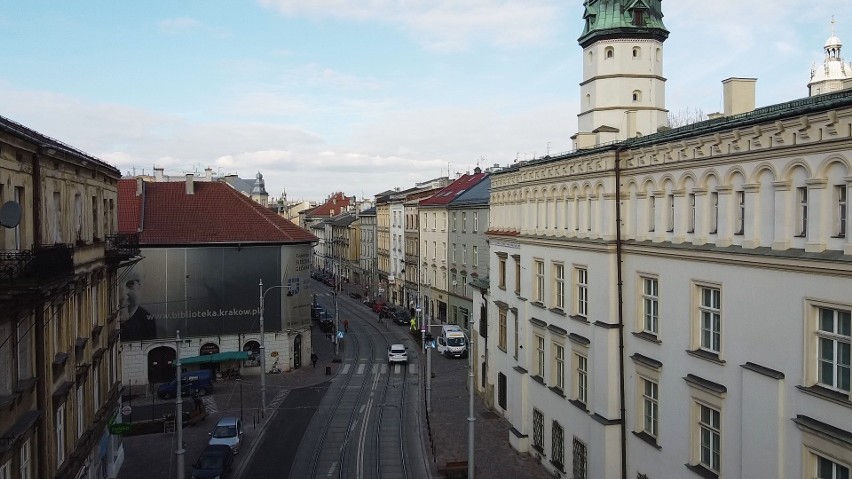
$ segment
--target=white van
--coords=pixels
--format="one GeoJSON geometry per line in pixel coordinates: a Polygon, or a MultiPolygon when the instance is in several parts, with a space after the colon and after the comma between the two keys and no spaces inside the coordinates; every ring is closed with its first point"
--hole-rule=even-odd
{"type": "Polygon", "coordinates": [[[459,326],[455,325],[443,325],[441,332],[437,340],[437,351],[442,354],[448,357],[467,357],[467,348],[468,342],[465,334],[459,326]]]}

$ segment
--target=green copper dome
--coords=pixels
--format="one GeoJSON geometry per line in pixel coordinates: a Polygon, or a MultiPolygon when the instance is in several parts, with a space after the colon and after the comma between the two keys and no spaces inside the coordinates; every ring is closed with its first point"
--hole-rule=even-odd
{"type": "Polygon", "coordinates": [[[583,32],[578,41],[583,48],[597,41],[608,39],[625,38],[651,38],[663,41],[667,38],[669,33],[664,26],[661,5],[662,0],[585,0],[584,5],[584,16],[585,24],[583,32]]]}

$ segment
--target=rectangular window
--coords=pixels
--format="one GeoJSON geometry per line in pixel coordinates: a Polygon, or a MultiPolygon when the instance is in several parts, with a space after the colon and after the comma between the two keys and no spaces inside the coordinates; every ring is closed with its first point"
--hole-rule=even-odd
{"type": "Polygon", "coordinates": [[[709,232],[711,234],[716,234],[718,229],[718,222],[719,200],[718,193],[713,191],[710,195],[711,203],[711,222],[709,232]]]}
{"type": "Polygon", "coordinates": [[[519,352],[520,341],[518,340],[519,336],[519,323],[517,313],[513,313],[513,325],[514,331],[513,342],[513,346],[514,352],[513,356],[515,360],[518,360],[519,352]]]}
{"type": "Polygon", "coordinates": [[[844,465],[835,462],[825,457],[817,455],[816,458],[816,479],[850,479],[850,468],[844,465]]]}
{"type": "Polygon", "coordinates": [[[565,364],[565,351],[564,346],[555,343],[553,344],[554,354],[554,375],[553,382],[555,387],[563,391],[565,390],[564,380],[565,364]]]}
{"type": "Polygon", "coordinates": [[[564,269],[564,265],[558,263],[554,265],[554,303],[556,308],[564,310],[565,308],[564,269]]]}
{"type": "Polygon", "coordinates": [[[797,214],[796,218],[797,224],[797,236],[802,237],[807,237],[808,207],[808,191],[807,187],[796,187],[797,207],[797,214]]]}
{"type": "Polygon", "coordinates": [[[577,315],[584,317],[587,317],[588,313],[588,289],[587,270],[584,268],[576,268],[577,278],[577,315]]]}
{"type": "Polygon", "coordinates": [[[466,258],[467,256],[467,245],[462,245],[462,255],[461,262],[462,264],[466,264],[467,262],[466,258]]]}
{"type": "Polygon", "coordinates": [[[65,403],[64,403],[58,407],[55,414],[55,424],[56,462],[57,467],[61,466],[65,459],[65,403]]]}
{"type": "Polygon", "coordinates": [[[478,248],[475,244],[472,247],[472,265],[470,265],[474,268],[476,268],[478,264],[478,248]]]}
{"type": "MultiPolygon", "coordinates": [[[[22,187],[14,187],[14,200],[17,202],[21,209],[21,211],[27,211],[24,203],[25,199],[24,188],[22,187]]],[[[21,224],[19,224],[13,228],[14,242],[14,249],[19,250],[23,249],[22,240],[22,228],[21,224]]]]}
{"type": "Polygon", "coordinates": [[[674,232],[675,220],[675,198],[673,194],[669,194],[668,197],[668,217],[667,232],[674,232]]]}
{"type": "Polygon", "coordinates": [[[818,367],[818,383],[822,386],[848,394],[850,393],[850,371],[852,367],[850,360],[852,345],[852,314],[847,310],[840,310],[825,308],[819,308],[819,322],[817,332],[819,362],[818,367]]]}
{"type": "Polygon", "coordinates": [[[650,278],[646,277],[642,278],[643,286],[643,331],[650,334],[658,335],[658,316],[659,312],[658,281],[656,278],[650,278]]]}
{"type": "Polygon", "coordinates": [[[721,350],[721,314],[720,309],[721,303],[720,299],[721,295],[720,289],[709,287],[700,287],[700,304],[699,308],[701,333],[700,334],[700,348],[718,354],[721,350]]]}
{"type": "Polygon", "coordinates": [[[501,257],[499,258],[498,273],[498,286],[504,290],[506,286],[506,259],[501,257]]]}
{"type": "MultiPolygon", "coordinates": [[[[498,313],[499,314],[498,323],[498,347],[505,352],[507,349],[507,324],[506,326],[507,317],[506,310],[500,309],[498,313]]],[[[517,339],[514,340],[517,342],[517,339]]]]}
{"type": "Polygon", "coordinates": [[[575,436],[573,439],[573,452],[572,475],[572,479],[587,479],[587,445],[575,436]]]}
{"type": "Polygon", "coordinates": [[[588,369],[587,358],[584,356],[579,354],[575,354],[576,364],[576,383],[577,387],[576,394],[576,400],[584,404],[587,404],[588,394],[588,369]]]}
{"type": "Polygon", "coordinates": [[[694,233],[695,229],[696,217],[696,198],[694,193],[690,193],[688,196],[689,211],[689,215],[687,229],[687,233],[694,233]]]}
{"type": "Polygon", "coordinates": [[[433,226],[432,230],[435,231],[437,230],[437,213],[435,212],[433,212],[433,226]]]}
{"type": "Polygon", "coordinates": [[[457,261],[456,254],[457,249],[457,245],[456,243],[452,243],[452,250],[451,261],[455,263],[457,261]]]}
{"type": "Polygon", "coordinates": [[[515,269],[515,293],[519,295],[521,291],[521,270],[520,257],[514,257],[515,269]]]}
{"type": "Polygon", "coordinates": [[[436,241],[433,241],[433,257],[432,255],[433,260],[436,260],[437,258],[437,252],[438,250],[436,241]]]}
{"type": "Polygon", "coordinates": [[[28,379],[33,377],[32,358],[32,341],[33,336],[31,332],[34,317],[30,316],[24,318],[18,325],[17,329],[18,353],[18,379],[28,379]]]}
{"type": "Polygon", "coordinates": [[[87,424],[86,424],[84,411],[85,411],[84,391],[85,383],[84,383],[76,388],[76,412],[77,434],[77,439],[81,436],[84,431],[87,424]]]}
{"type": "Polygon", "coordinates": [[[652,195],[648,197],[648,222],[649,226],[648,231],[653,233],[655,230],[655,197],[652,195]]]}
{"type": "Polygon", "coordinates": [[[457,227],[457,212],[453,212],[452,215],[452,231],[456,231],[457,227]]]}
{"type": "Polygon", "coordinates": [[[552,438],[551,457],[551,461],[560,468],[564,467],[564,431],[561,425],[556,421],[552,421],[552,438]]]}
{"type": "Polygon", "coordinates": [[[543,452],[543,413],[537,409],[533,409],[533,447],[539,451],[543,452]]]}
{"type": "Polygon", "coordinates": [[[586,223],[586,230],[591,232],[592,228],[593,219],[592,208],[592,198],[587,196],[586,203],[586,211],[585,215],[586,223]]]}
{"type": "Polygon", "coordinates": [[[736,216],[735,235],[744,235],[745,215],[745,191],[735,191],[736,205],[736,216]]]}
{"type": "Polygon", "coordinates": [[[503,410],[507,410],[507,389],[506,376],[502,373],[498,373],[498,404],[503,410]]]}
{"type": "Polygon", "coordinates": [[[717,474],[720,472],[720,462],[721,424],[719,411],[703,404],[699,404],[699,440],[700,448],[699,461],[702,466],[717,474]]]}
{"type": "Polygon", "coordinates": [[[535,260],[534,264],[535,266],[535,284],[534,295],[533,300],[540,303],[543,303],[544,284],[544,262],[540,260],[535,260]]]}
{"type": "Polygon", "coordinates": [[[461,232],[463,233],[466,232],[466,224],[467,216],[466,212],[462,212],[461,228],[461,232]]]}
{"type": "Polygon", "coordinates": [[[31,454],[31,440],[27,439],[20,448],[19,459],[19,463],[20,479],[32,479],[33,475],[32,473],[31,454]]]}
{"type": "Polygon", "coordinates": [[[0,465],[0,479],[11,479],[11,459],[0,465]]]}
{"type": "Polygon", "coordinates": [[[643,425],[643,431],[652,437],[656,438],[658,434],[658,383],[641,377],[642,387],[643,425]]]}
{"type": "Polygon", "coordinates": [[[536,341],[536,366],[535,375],[541,378],[544,378],[544,364],[545,354],[544,347],[545,341],[543,337],[534,334],[536,341]]]}
{"type": "Polygon", "coordinates": [[[473,212],[473,233],[477,233],[479,229],[478,226],[478,212],[473,212]]]}
{"type": "Polygon", "coordinates": [[[459,306],[458,310],[459,320],[459,324],[461,324],[463,328],[467,330],[470,327],[469,322],[470,315],[468,309],[459,306]]]}
{"type": "Polygon", "coordinates": [[[847,221],[847,189],[846,185],[840,185],[835,187],[836,208],[835,221],[835,228],[837,237],[843,238],[846,237],[847,221]]]}

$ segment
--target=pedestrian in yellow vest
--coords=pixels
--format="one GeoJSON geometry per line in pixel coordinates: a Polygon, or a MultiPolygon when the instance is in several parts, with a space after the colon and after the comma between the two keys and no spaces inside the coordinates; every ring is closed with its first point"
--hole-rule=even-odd
{"type": "Polygon", "coordinates": [[[414,332],[414,331],[418,330],[416,328],[416,318],[412,317],[410,321],[410,331],[414,332]]]}

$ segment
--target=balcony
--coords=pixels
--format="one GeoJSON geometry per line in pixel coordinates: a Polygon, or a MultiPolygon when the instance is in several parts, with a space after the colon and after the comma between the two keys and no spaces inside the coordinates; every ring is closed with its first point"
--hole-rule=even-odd
{"type": "Polygon", "coordinates": [[[72,246],[67,244],[57,244],[48,246],[41,246],[33,250],[19,251],[0,251],[0,287],[33,287],[53,280],[72,275],[74,271],[73,252],[72,246]]]}
{"type": "Polygon", "coordinates": [[[136,232],[132,234],[123,234],[107,235],[104,252],[107,259],[119,261],[125,260],[140,255],[139,236],[136,232]]]}

